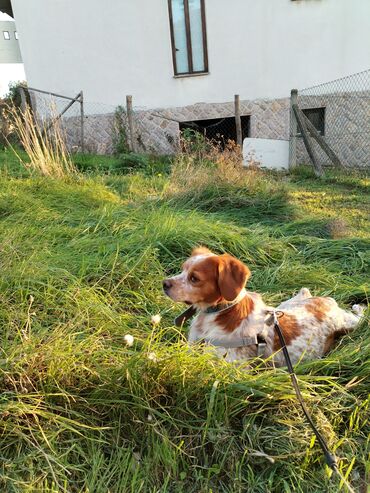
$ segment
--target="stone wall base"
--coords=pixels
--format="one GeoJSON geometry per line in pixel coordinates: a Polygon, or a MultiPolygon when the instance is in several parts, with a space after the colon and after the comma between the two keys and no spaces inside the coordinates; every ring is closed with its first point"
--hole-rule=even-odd
{"type": "MultiPolygon", "coordinates": [[[[313,101],[310,97],[299,96],[299,104],[301,108],[325,107],[325,139],[347,166],[363,167],[369,165],[370,147],[370,136],[369,103],[367,98],[358,98],[358,94],[337,94],[323,96],[313,101]],[[356,96],[356,107],[352,102],[356,96]]],[[[173,154],[179,151],[179,122],[234,117],[234,102],[209,104],[201,103],[183,107],[134,111],[135,140],[137,151],[158,154],[173,154]]],[[[250,115],[250,137],[259,138],[289,140],[290,128],[290,98],[271,100],[241,101],[241,116],[250,115]]],[[[114,152],[115,122],[114,112],[107,114],[89,114],[85,116],[85,151],[100,154],[110,154],[114,152]]],[[[69,149],[80,150],[81,144],[80,117],[63,118],[63,124],[69,149]]],[[[300,165],[308,163],[309,159],[301,138],[298,138],[297,161],[300,165]]],[[[331,163],[322,151],[318,149],[318,156],[323,166],[331,163]]]]}

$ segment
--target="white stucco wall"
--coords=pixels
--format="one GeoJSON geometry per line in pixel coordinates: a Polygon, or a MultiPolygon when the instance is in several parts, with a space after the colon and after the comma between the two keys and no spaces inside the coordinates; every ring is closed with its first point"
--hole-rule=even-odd
{"type": "Polygon", "coordinates": [[[370,68],[370,0],[230,0],[206,0],[206,13],[209,65],[210,75],[174,79],[173,71],[167,0],[48,0],[12,0],[28,82],[30,86],[71,95],[83,88],[86,100],[116,105],[123,102],[126,94],[133,94],[135,105],[146,107],[163,107],[182,106],[200,102],[219,102],[230,101],[235,93],[239,93],[242,99],[287,97],[292,87],[302,88],[370,68]]]}

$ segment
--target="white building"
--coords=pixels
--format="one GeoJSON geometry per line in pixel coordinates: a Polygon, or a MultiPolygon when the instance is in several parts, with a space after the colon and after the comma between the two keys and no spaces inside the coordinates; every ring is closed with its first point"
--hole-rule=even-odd
{"type": "MultiPolygon", "coordinates": [[[[258,136],[263,127],[270,126],[270,133],[265,129],[263,136],[286,139],[288,130],[287,98],[294,87],[303,88],[370,68],[370,0],[364,0],[218,0],[91,0],[10,0],[0,0],[0,6],[12,7],[20,36],[21,49],[29,86],[73,96],[82,88],[85,100],[115,105],[124,104],[126,94],[133,95],[134,106],[150,109],[161,108],[171,119],[185,122],[229,117],[233,112],[232,102],[234,94],[240,94],[244,123],[244,135],[258,136]],[[251,103],[261,98],[275,101],[264,121],[261,106],[251,103]]],[[[167,152],[179,127],[175,121],[157,119],[147,121],[149,133],[163,128],[170,138],[162,142],[160,151],[167,152]]]]}
{"type": "Polygon", "coordinates": [[[0,12],[0,97],[4,96],[8,91],[10,82],[25,81],[25,75],[19,46],[18,35],[14,20],[7,14],[0,12]]]}

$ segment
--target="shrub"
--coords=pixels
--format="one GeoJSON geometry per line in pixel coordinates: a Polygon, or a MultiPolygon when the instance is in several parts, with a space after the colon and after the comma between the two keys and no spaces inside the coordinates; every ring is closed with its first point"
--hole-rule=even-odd
{"type": "Polygon", "coordinates": [[[126,109],[120,105],[116,109],[114,114],[113,133],[113,138],[112,136],[114,150],[113,152],[116,156],[129,151],[127,133],[126,129],[127,121],[126,109]]]}
{"type": "Polygon", "coordinates": [[[21,108],[21,102],[20,87],[26,86],[26,82],[22,82],[13,82],[9,84],[9,90],[5,97],[0,99],[0,148],[5,147],[10,143],[14,145],[20,144],[15,131],[14,124],[13,126],[11,116],[9,113],[9,106],[14,106],[17,108],[21,108]]]}

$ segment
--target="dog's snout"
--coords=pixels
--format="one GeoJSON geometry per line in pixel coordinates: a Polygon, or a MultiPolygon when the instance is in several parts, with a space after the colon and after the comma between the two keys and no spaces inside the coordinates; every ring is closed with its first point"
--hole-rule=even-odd
{"type": "Polygon", "coordinates": [[[166,293],[172,286],[172,284],[171,280],[167,279],[166,278],[163,282],[163,288],[166,293]]]}

